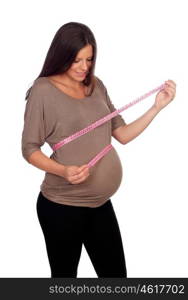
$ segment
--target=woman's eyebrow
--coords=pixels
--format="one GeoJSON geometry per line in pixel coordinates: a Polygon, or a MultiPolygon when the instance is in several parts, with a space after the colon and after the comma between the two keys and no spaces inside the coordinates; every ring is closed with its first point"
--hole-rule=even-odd
{"type": "MultiPolygon", "coordinates": [[[[88,58],[92,58],[92,56],[88,56],[90,57],[86,57],[88,58]]],[[[78,59],[82,59],[80,58],[75,58],[78,59]]]]}

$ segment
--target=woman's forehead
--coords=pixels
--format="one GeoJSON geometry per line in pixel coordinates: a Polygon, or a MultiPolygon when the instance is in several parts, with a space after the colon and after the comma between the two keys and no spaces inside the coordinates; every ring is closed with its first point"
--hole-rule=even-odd
{"type": "Polygon", "coordinates": [[[93,55],[93,49],[91,45],[88,45],[79,50],[79,52],[77,54],[77,58],[89,57],[93,55]]]}

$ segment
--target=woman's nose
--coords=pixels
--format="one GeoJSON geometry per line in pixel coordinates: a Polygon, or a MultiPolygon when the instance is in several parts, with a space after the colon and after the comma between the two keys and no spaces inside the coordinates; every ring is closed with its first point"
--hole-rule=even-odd
{"type": "Polygon", "coordinates": [[[86,71],[88,69],[87,62],[86,61],[82,61],[82,62],[81,66],[84,71],[86,71]]]}

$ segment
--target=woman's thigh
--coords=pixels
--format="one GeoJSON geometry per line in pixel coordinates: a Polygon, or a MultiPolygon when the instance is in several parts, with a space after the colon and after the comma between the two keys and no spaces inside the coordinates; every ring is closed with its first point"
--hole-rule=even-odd
{"type": "Polygon", "coordinates": [[[88,220],[87,221],[87,229],[85,232],[84,241],[84,245],[92,262],[98,277],[112,277],[116,278],[121,277],[127,277],[125,259],[122,240],[120,231],[116,216],[110,198],[105,204],[100,207],[96,208],[91,208],[88,220]]]}
{"type": "Polygon", "coordinates": [[[37,201],[37,213],[40,224],[44,235],[48,257],[51,269],[52,277],[76,277],[77,273],[77,269],[81,253],[83,236],[83,228],[81,211],[78,207],[74,207],[60,204],[53,202],[44,197],[40,191],[37,201]]]}

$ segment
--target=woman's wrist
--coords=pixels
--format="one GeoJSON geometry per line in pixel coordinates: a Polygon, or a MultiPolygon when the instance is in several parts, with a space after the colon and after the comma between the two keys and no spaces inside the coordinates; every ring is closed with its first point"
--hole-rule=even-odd
{"type": "Polygon", "coordinates": [[[154,115],[156,115],[162,110],[160,109],[159,109],[154,103],[151,108],[152,111],[154,115]]]}
{"type": "Polygon", "coordinates": [[[64,177],[65,166],[59,163],[57,163],[56,167],[55,174],[59,176],[64,177]]]}

